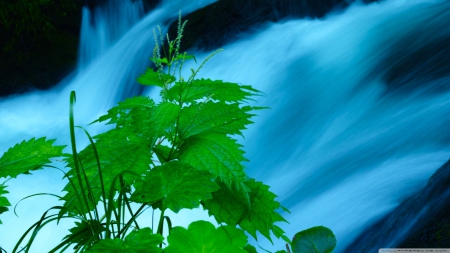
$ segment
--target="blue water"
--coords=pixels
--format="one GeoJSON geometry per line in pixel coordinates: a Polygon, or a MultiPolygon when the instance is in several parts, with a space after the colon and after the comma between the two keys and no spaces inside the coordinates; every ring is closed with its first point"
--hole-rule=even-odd
{"type": "MultiPolygon", "coordinates": [[[[267,95],[258,99],[258,104],[272,108],[261,112],[242,140],[250,162],[246,164],[250,175],[270,185],[282,204],[290,209],[292,214],[284,214],[290,224],[280,224],[290,237],[300,230],[323,224],[333,230],[338,240],[337,252],[341,252],[363,229],[425,185],[428,179],[450,156],[450,132],[447,127],[450,122],[450,91],[444,87],[449,84],[450,73],[430,73],[444,63],[435,53],[448,53],[445,42],[450,38],[449,21],[450,3],[443,1],[417,1],[389,0],[369,5],[355,4],[343,12],[331,14],[321,20],[286,20],[264,26],[260,31],[244,36],[238,41],[224,46],[225,51],[214,57],[200,72],[200,76],[252,85],[267,95]],[[396,70],[403,75],[391,77],[396,70]]],[[[68,143],[67,115],[69,94],[72,89],[77,91],[76,119],[78,125],[86,125],[124,97],[142,93],[155,97],[156,90],[143,90],[135,83],[135,78],[146,66],[153,47],[153,28],[176,16],[179,9],[187,13],[215,1],[190,1],[189,5],[180,1],[167,1],[144,17],[139,2],[127,7],[132,11],[120,14],[124,26],[109,26],[99,21],[99,27],[83,27],[83,31],[94,35],[82,37],[81,46],[87,54],[80,56],[79,69],[52,90],[0,99],[0,153],[16,142],[35,136],[48,136],[58,139],[58,144],[68,143]]],[[[16,218],[11,212],[1,215],[4,225],[0,226],[0,245],[8,250],[12,249],[13,241],[48,207],[58,203],[46,197],[21,203],[18,210],[20,218],[16,218]],[[33,216],[25,217],[31,209],[33,216]]],[[[36,177],[23,176],[8,182],[12,203],[33,192],[51,191],[57,193],[62,189],[61,175],[54,171],[45,170],[36,173],[36,177]]],[[[54,227],[44,230],[34,250],[44,251],[71,226],[69,222],[58,229],[54,227]]],[[[206,214],[199,211],[193,214],[188,212],[174,221],[174,225],[187,224],[191,218],[206,218],[206,214]]],[[[279,241],[273,246],[262,238],[259,245],[270,250],[283,249],[283,243],[279,241]]],[[[94,18],[106,21],[118,12],[97,11],[94,18]]],[[[211,52],[197,52],[199,63],[211,52]]],[[[90,13],[84,9],[84,23],[90,13]]],[[[95,133],[102,127],[90,130],[95,133]]]]}

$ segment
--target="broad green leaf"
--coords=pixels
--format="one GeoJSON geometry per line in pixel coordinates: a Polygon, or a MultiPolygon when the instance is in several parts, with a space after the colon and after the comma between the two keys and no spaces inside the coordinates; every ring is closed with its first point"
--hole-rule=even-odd
{"type": "Polygon", "coordinates": [[[247,100],[252,96],[261,94],[261,92],[255,89],[250,86],[240,85],[236,83],[224,82],[220,80],[202,79],[194,80],[189,84],[184,82],[178,82],[171,88],[163,93],[163,98],[173,101],[178,101],[180,95],[183,102],[192,102],[200,99],[207,98],[224,102],[235,102],[247,100]]]}
{"type": "Polygon", "coordinates": [[[163,237],[158,234],[153,234],[150,228],[144,228],[139,230],[131,232],[125,239],[124,241],[119,239],[105,239],[100,241],[87,251],[85,252],[92,253],[156,253],[161,253],[162,249],[157,247],[163,241],[163,237]]]}
{"type": "Polygon", "coordinates": [[[236,142],[236,140],[222,134],[208,133],[210,134],[203,134],[195,135],[185,139],[179,150],[179,161],[189,164],[195,168],[201,170],[205,170],[211,172],[214,176],[218,177],[230,188],[234,186],[240,189],[245,189],[242,183],[246,178],[243,165],[240,162],[247,161],[243,156],[244,152],[240,149],[241,145],[236,142]]]}
{"type": "Polygon", "coordinates": [[[215,102],[210,101],[205,103],[194,103],[187,107],[183,108],[180,114],[180,118],[179,131],[181,138],[187,138],[193,135],[206,132],[213,133],[231,134],[230,135],[238,134],[242,135],[242,130],[246,129],[245,126],[251,123],[250,118],[255,115],[249,113],[254,109],[249,106],[239,107],[238,103],[229,104],[222,102],[215,103],[215,102]]]}
{"type": "MultiPolygon", "coordinates": [[[[5,191],[6,186],[4,185],[0,185],[0,214],[1,214],[9,210],[8,207],[8,206],[12,206],[11,205],[7,198],[2,195],[9,193],[6,189],[5,191]]],[[[2,224],[2,222],[0,219],[0,224],[2,224]]]]}
{"type": "Polygon", "coordinates": [[[56,140],[45,140],[45,138],[41,138],[37,139],[33,138],[28,141],[23,141],[19,144],[17,144],[6,152],[3,155],[0,159],[0,177],[10,177],[14,178],[21,174],[29,174],[30,171],[39,169],[43,166],[51,162],[50,159],[62,156],[62,151],[65,146],[54,146],[53,144],[56,140]]]}
{"type": "Polygon", "coordinates": [[[242,253],[246,253],[247,251],[243,249],[247,242],[247,238],[243,231],[234,227],[228,226],[223,226],[216,228],[210,223],[206,221],[196,221],[189,225],[188,229],[181,227],[174,227],[168,237],[169,246],[165,248],[164,253],[242,253]]]}
{"type": "Polygon", "coordinates": [[[220,183],[221,189],[213,193],[213,198],[202,202],[209,213],[209,215],[214,216],[218,223],[225,223],[228,225],[234,226],[239,225],[241,228],[249,233],[256,239],[256,231],[258,231],[271,241],[270,235],[270,231],[280,232],[278,227],[274,227],[274,223],[281,221],[286,222],[286,220],[279,214],[275,211],[280,207],[280,203],[274,200],[276,195],[269,191],[269,186],[263,184],[252,179],[244,182],[250,190],[250,206],[247,205],[246,200],[241,194],[237,193],[235,189],[231,189],[220,183]]]}
{"type": "Polygon", "coordinates": [[[297,233],[294,237],[292,241],[292,247],[293,253],[331,253],[336,246],[336,239],[332,231],[328,228],[321,226],[317,226],[302,231],[297,233]]]}
{"type": "Polygon", "coordinates": [[[212,181],[214,177],[209,172],[198,170],[186,164],[180,162],[174,161],[154,168],[145,176],[144,180],[136,182],[135,186],[136,190],[132,195],[131,200],[141,203],[151,203],[162,200],[162,208],[165,209],[167,208],[176,213],[183,208],[193,209],[200,205],[200,200],[210,199],[212,197],[211,193],[219,189],[218,185],[212,181]]]}
{"type": "Polygon", "coordinates": [[[146,85],[151,85],[160,87],[164,87],[169,84],[175,81],[175,79],[172,75],[164,74],[166,73],[155,72],[152,68],[148,68],[145,73],[138,77],[137,81],[141,84],[146,85]]]}
{"type": "Polygon", "coordinates": [[[131,110],[140,110],[151,111],[155,104],[153,100],[148,97],[144,96],[135,96],[137,97],[128,98],[124,101],[118,103],[118,105],[110,109],[106,115],[101,116],[98,120],[94,121],[94,122],[98,121],[101,122],[106,120],[110,121],[106,124],[117,124],[117,126],[122,126],[130,124],[132,117],[131,110]]]}
{"type": "MultiPolygon", "coordinates": [[[[114,129],[95,137],[98,139],[95,145],[97,149],[106,193],[108,193],[115,176],[124,171],[131,171],[139,175],[145,174],[149,168],[150,160],[150,148],[145,140],[136,136],[134,133],[127,128],[121,129],[114,129]]],[[[99,200],[102,192],[99,171],[95,154],[91,145],[89,145],[84,150],[79,153],[79,159],[92,189],[92,195],[85,194],[97,204],[99,200]]],[[[65,202],[64,207],[64,211],[73,212],[75,207],[81,210],[81,204],[76,196],[76,191],[81,195],[81,191],[78,186],[78,180],[75,174],[73,160],[71,157],[68,161],[68,167],[73,168],[67,173],[76,186],[75,190],[69,182],[64,189],[67,193],[64,197],[65,202]]],[[[131,185],[133,178],[125,177],[126,183],[131,185]]],[[[90,205],[90,209],[94,208],[90,205]]]]}

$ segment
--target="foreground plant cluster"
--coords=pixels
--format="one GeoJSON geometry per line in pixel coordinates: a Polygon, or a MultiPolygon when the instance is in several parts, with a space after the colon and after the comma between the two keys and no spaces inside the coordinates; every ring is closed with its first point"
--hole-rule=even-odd
{"type": "MultiPolygon", "coordinates": [[[[101,252],[111,252],[220,253],[257,252],[255,247],[248,243],[248,234],[257,240],[257,232],[272,242],[272,235],[286,242],[286,249],[276,252],[331,252],[337,244],[333,233],[325,227],[316,227],[297,233],[292,242],[276,222],[287,222],[278,212],[282,207],[268,186],[247,176],[242,163],[246,161],[242,147],[235,138],[250,124],[255,111],[265,108],[248,105],[248,101],[262,93],[250,86],[208,79],[196,79],[197,73],[214,53],[185,79],[182,75],[182,69],[186,60],[196,60],[193,56],[179,52],[184,24],[180,20],[178,37],[164,45],[164,37],[157,38],[152,61],[155,65],[138,78],[138,83],[160,87],[160,104],[143,95],[127,99],[111,109],[93,123],[106,122],[116,127],[92,138],[84,128],[83,131],[91,143],[79,153],[77,149],[73,111],[75,100],[75,91],[70,94],[70,118],[71,154],[63,153],[65,146],[54,145],[54,141],[43,138],[24,141],[9,149],[0,159],[0,177],[11,178],[42,168],[56,168],[50,163],[53,159],[62,157],[68,169],[65,175],[69,182],[64,188],[65,196],[57,196],[64,204],[50,208],[20,238],[12,252],[29,252],[41,228],[52,222],[57,222],[62,219],[75,219],[75,224],[66,237],[50,251],[101,252]],[[201,207],[216,219],[219,228],[206,221],[195,221],[187,227],[172,227],[172,221],[165,211],[170,210],[176,213],[183,209],[193,209],[201,207]],[[160,214],[156,227],[140,227],[138,218],[142,213],[156,211],[160,214]],[[169,231],[163,231],[165,223],[169,231]]],[[[0,214],[8,210],[9,202],[5,196],[6,192],[4,183],[0,187],[0,214]]]]}

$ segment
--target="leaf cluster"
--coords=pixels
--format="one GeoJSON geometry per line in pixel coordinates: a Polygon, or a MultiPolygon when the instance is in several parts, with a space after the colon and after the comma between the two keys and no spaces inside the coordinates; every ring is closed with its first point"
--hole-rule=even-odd
{"type": "MultiPolygon", "coordinates": [[[[115,125],[112,129],[93,137],[84,129],[80,127],[91,143],[79,152],[77,148],[74,113],[75,91],[71,93],[69,118],[70,122],[71,154],[63,154],[63,146],[54,145],[54,140],[34,139],[20,143],[8,150],[0,159],[0,177],[14,178],[20,174],[28,174],[34,170],[50,166],[51,160],[62,156],[68,170],[64,174],[68,182],[64,188],[64,197],[44,193],[31,195],[53,195],[63,202],[62,206],[54,206],[44,213],[41,218],[26,231],[12,252],[16,252],[26,236],[31,235],[24,248],[27,253],[40,230],[51,222],[67,219],[76,219],[75,225],[67,236],[50,252],[63,251],[71,247],[77,252],[190,252],[256,252],[255,248],[247,243],[246,232],[256,239],[258,232],[272,242],[271,233],[291,244],[290,240],[275,223],[287,221],[276,211],[282,207],[268,186],[251,178],[246,174],[243,164],[247,159],[235,136],[242,135],[257,110],[264,108],[251,106],[247,102],[262,93],[250,86],[218,80],[197,79],[196,75],[208,58],[186,78],[181,75],[185,60],[197,60],[186,53],[181,54],[179,50],[184,24],[180,18],[178,36],[172,41],[167,37],[168,48],[164,49],[163,40],[157,41],[152,60],[156,68],[150,68],[137,79],[140,83],[160,89],[161,102],[155,103],[150,97],[140,96],[126,99],[92,123],[104,122],[115,125]],[[216,229],[210,222],[200,221],[192,223],[188,228],[172,227],[171,218],[165,215],[166,209],[177,213],[183,209],[193,209],[201,207],[217,220],[220,227],[216,229]],[[160,212],[160,216],[157,228],[140,228],[138,217],[147,209],[160,212]],[[164,247],[163,222],[168,224],[168,246],[164,247]],[[164,52],[164,58],[159,53],[160,47],[164,52]],[[133,208],[136,204],[141,207],[133,208]]],[[[2,195],[6,193],[5,186],[0,185],[0,213],[4,212],[10,204],[2,195]]],[[[297,240],[292,249],[303,247],[297,240]]],[[[297,238],[311,237],[310,233],[297,238]]]]}

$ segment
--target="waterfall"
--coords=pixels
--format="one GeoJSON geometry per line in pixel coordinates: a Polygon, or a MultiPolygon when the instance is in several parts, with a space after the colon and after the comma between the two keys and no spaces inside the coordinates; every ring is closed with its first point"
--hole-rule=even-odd
{"type": "MultiPolygon", "coordinates": [[[[354,4],[343,12],[332,14],[323,19],[286,20],[264,26],[261,30],[241,37],[239,41],[224,46],[225,51],[212,58],[200,72],[200,77],[223,80],[251,85],[264,92],[266,96],[258,98],[258,104],[272,108],[261,112],[242,140],[250,162],[246,165],[251,176],[268,184],[292,214],[283,214],[290,224],[280,224],[290,238],[297,232],[312,226],[323,225],[334,231],[338,241],[336,252],[342,252],[363,229],[394,208],[403,200],[424,186],[432,174],[450,158],[450,131],[448,131],[450,106],[449,73],[424,71],[438,68],[445,70],[447,66],[437,53],[447,53],[450,35],[449,20],[450,2],[437,0],[423,1],[388,0],[368,5],[354,4]]],[[[68,100],[71,89],[77,91],[76,120],[78,125],[85,126],[121,99],[140,93],[153,95],[156,90],[141,90],[134,80],[146,68],[153,45],[153,28],[176,17],[180,8],[185,14],[215,1],[167,1],[138,21],[140,13],[139,3],[129,6],[131,12],[98,11],[93,15],[100,25],[110,15],[124,15],[124,27],[113,33],[114,28],[107,25],[89,26],[91,15],[84,9],[83,27],[96,35],[82,37],[81,47],[86,54],[80,56],[80,67],[77,72],[51,90],[16,96],[0,100],[0,153],[23,139],[45,136],[58,139],[58,144],[68,144],[68,100]],[[106,39],[103,43],[87,39],[106,39]]],[[[7,242],[0,241],[0,245],[9,251],[21,233],[37,219],[45,209],[38,212],[44,197],[19,204],[19,219],[11,212],[1,215],[0,238],[9,238],[7,242]],[[34,216],[24,217],[29,210],[34,210],[34,216]]],[[[59,192],[65,182],[61,182],[62,175],[45,169],[35,173],[36,177],[23,176],[8,182],[9,198],[13,204],[23,197],[36,192],[59,192]]],[[[55,244],[62,237],[54,237],[55,226],[38,236],[41,249],[55,244]]],[[[284,248],[280,241],[272,245],[261,238],[260,245],[269,250],[280,250],[284,248]]],[[[211,52],[197,52],[199,63],[211,52]]],[[[63,235],[70,224],[64,224],[59,230],[63,235]]],[[[44,207],[57,205],[50,200],[44,207]]],[[[195,68],[194,62],[183,69],[195,68]]],[[[111,10],[119,10],[115,4],[111,10]]]]}

